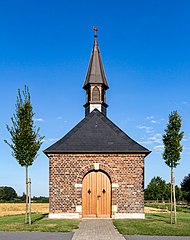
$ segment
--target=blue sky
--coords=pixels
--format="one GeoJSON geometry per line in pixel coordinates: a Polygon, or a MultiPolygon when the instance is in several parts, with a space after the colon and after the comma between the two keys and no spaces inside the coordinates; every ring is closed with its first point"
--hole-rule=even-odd
{"type": "Polygon", "coordinates": [[[177,110],[183,119],[182,126],[184,133],[183,145],[184,149],[180,163],[175,172],[177,185],[181,182],[184,176],[190,173],[190,96],[189,92],[190,86],[190,2],[186,0],[158,0],[120,0],[90,1],[40,0],[26,1],[0,0],[0,80],[1,86],[0,103],[0,185],[13,186],[19,195],[25,191],[25,171],[11,155],[11,149],[4,143],[4,139],[10,140],[10,136],[6,129],[6,124],[11,124],[10,119],[14,112],[18,87],[23,89],[25,84],[29,87],[35,116],[35,124],[41,128],[40,133],[45,136],[45,140],[33,165],[29,170],[32,181],[32,194],[36,196],[43,195],[48,195],[48,159],[42,151],[62,137],[84,117],[85,92],[82,88],[93,44],[93,35],[92,26],[99,26],[98,37],[99,45],[107,78],[110,88],[107,92],[108,117],[131,137],[153,152],[145,159],[145,185],[155,176],[160,176],[168,182],[170,178],[170,170],[165,164],[162,158],[163,147],[162,136],[168,120],[168,116],[171,111],[177,110]]]}

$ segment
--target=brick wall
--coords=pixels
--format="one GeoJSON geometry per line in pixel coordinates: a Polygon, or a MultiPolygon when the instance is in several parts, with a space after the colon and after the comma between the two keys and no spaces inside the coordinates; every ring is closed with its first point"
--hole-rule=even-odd
{"type": "Polygon", "coordinates": [[[112,205],[117,205],[117,213],[144,213],[144,159],[145,155],[141,154],[48,154],[50,162],[49,166],[50,174],[49,190],[50,194],[50,213],[75,213],[77,205],[82,205],[82,188],[77,186],[81,186],[82,180],[86,173],[94,169],[94,163],[99,163],[99,169],[105,171],[109,176],[114,187],[112,187],[112,205]]]}

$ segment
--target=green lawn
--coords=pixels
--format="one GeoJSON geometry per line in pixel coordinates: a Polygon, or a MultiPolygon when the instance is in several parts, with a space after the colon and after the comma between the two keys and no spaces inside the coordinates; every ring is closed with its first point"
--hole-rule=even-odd
{"type": "Polygon", "coordinates": [[[7,216],[1,217],[0,218],[0,231],[30,231],[49,232],[69,232],[73,231],[78,228],[79,222],[81,221],[77,220],[50,220],[43,217],[46,217],[46,215],[40,214],[32,214],[32,225],[24,224],[24,215],[7,216]]]}
{"type": "MultiPolygon", "coordinates": [[[[121,234],[126,235],[148,235],[183,236],[190,236],[190,213],[177,213],[178,218],[178,222],[175,226],[170,224],[170,215],[165,213],[159,213],[157,214],[146,214],[146,220],[113,220],[114,224],[121,234]]],[[[69,232],[73,231],[78,228],[80,221],[78,220],[51,220],[44,218],[47,215],[37,214],[32,214],[32,225],[24,224],[24,215],[20,215],[0,217],[0,231],[30,231],[51,232],[69,232]]]]}
{"type": "Polygon", "coordinates": [[[126,235],[150,235],[171,236],[190,236],[190,214],[188,213],[178,213],[177,216],[178,223],[175,225],[176,224],[171,225],[170,222],[170,215],[165,213],[159,213],[157,214],[146,214],[146,219],[142,220],[113,220],[114,226],[118,229],[121,234],[126,235]]]}

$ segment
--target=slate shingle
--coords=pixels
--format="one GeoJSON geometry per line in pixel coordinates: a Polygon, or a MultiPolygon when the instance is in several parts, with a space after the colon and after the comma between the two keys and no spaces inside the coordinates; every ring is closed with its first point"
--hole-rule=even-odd
{"type": "Polygon", "coordinates": [[[94,42],[94,44],[90,60],[86,77],[85,81],[83,85],[84,90],[85,89],[87,88],[88,84],[103,84],[107,90],[109,88],[108,83],[106,79],[106,78],[102,61],[99,48],[98,45],[97,39],[95,39],[94,42]]]}
{"type": "Polygon", "coordinates": [[[45,154],[52,153],[143,153],[147,155],[151,152],[133,140],[104,115],[96,109],[89,114],[62,138],[44,151],[45,154]]]}

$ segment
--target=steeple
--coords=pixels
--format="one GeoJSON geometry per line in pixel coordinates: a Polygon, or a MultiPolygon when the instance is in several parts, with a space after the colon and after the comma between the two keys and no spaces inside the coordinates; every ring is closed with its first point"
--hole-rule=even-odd
{"type": "Polygon", "coordinates": [[[106,91],[109,87],[106,78],[104,71],[104,70],[101,57],[100,52],[98,45],[97,35],[98,27],[93,27],[94,33],[94,43],[91,56],[85,81],[82,88],[86,90],[86,104],[84,105],[85,109],[85,116],[86,116],[95,109],[97,109],[105,115],[106,115],[106,111],[108,106],[106,103],[106,91]]]}

